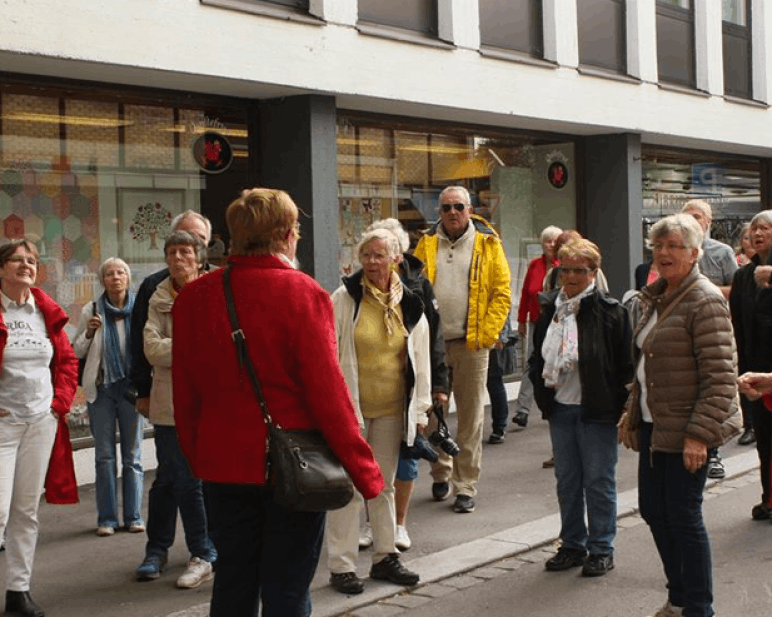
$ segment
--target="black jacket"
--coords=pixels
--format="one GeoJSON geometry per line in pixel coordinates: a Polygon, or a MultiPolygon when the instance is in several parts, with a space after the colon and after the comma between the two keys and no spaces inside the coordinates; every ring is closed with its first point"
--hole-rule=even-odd
{"type": "MultiPolygon", "coordinates": [[[[591,294],[581,300],[577,318],[579,354],[579,371],[582,394],[582,413],[584,422],[610,424],[618,421],[628,397],[627,385],[633,380],[632,335],[629,313],[618,301],[596,289],[591,294]]],[[[556,390],[547,387],[543,378],[544,360],[541,351],[547,330],[555,312],[555,300],[560,290],[554,290],[540,295],[542,311],[534,333],[534,347],[529,363],[529,376],[533,384],[535,399],[545,418],[549,418],[556,390]]]]}
{"type": "Polygon", "coordinates": [[[432,286],[428,279],[423,273],[424,263],[412,254],[404,253],[401,265],[403,272],[401,279],[407,288],[414,293],[423,301],[424,313],[428,321],[430,333],[431,375],[432,393],[449,393],[448,369],[445,360],[444,338],[439,308],[432,286]]]}
{"type": "MultiPolygon", "coordinates": [[[[737,346],[739,374],[749,371],[772,372],[772,288],[758,288],[753,276],[757,265],[762,265],[757,254],[750,262],[735,272],[729,298],[729,303],[737,346]]],[[[765,263],[772,266],[772,252],[765,263]]]]}

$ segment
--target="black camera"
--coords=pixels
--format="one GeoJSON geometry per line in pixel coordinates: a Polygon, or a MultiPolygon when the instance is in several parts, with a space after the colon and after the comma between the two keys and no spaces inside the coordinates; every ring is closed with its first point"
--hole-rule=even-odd
{"type": "Polygon", "coordinates": [[[442,406],[434,404],[433,411],[437,419],[438,425],[436,430],[431,433],[428,437],[429,442],[433,445],[438,447],[451,457],[457,456],[460,452],[460,448],[450,435],[449,429],[445,421],[442,406]]]}
{"type": "Polygon", "coordinates": [[[431,447],[424,437],[419,434],[416,434],[413,445],[408,447],[404,441],[401,444],[401,453],[404,458],[417,459],[424,459],[432,463],[436,463],[439,459],[438,453],[433,449],[431,447]]]}

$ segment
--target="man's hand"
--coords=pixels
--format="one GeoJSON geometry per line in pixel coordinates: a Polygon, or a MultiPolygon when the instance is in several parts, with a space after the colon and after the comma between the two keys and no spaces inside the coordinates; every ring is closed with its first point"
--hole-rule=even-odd
{"type": "Polygon", "coordinates": [[[737,382],[740,393],[750,400],[756,400],[766,394],[772,393],[772,373],[765,373],[747,372],[738,378],[737,382]]]}
{"type": "Polygon", "coordinates": [[[148,396],[144,398],[137,398],[135,404],[135,408],[138,413],[146,418],[149,418],[150,406],[150,400],[148,396]]]}
{"type": "Polygon", "coordinates": [[[683,459],[685,468],[689,473],[694,473],[705,465],[707,461],[708,448],[707,445],[697,440],[685,436],[684,440],[683,459]]]}
{"type": "Polygon", "coordinates": [[[449,399],[447,394],[443,392],[437,392],[433,394],[433,401],[437,404],[442,405],[446,405],[449,399]]]}

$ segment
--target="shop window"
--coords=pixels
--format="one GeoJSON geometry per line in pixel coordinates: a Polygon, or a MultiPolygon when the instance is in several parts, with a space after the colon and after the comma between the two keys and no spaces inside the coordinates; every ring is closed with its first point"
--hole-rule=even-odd
{"type": "Polygon", "coordinates": [[[695,63],[695,41],[693,5],[691,0],[657,0],[656,12],[657,50],[659,80],[691,88],[696,87],[695,63]]]}
{"type": "Polygon", "coordinates": [[[625,2],[621,0],[578,0],[577,7],[579,49],[580,63],[584,65],[596,66],[623,74],[627,72],[626,63],[626,23],[625,2]]]}
{"type": "Polygon", "coordinates": [[[358,0],[359,20],[420,32],[436,36],[438,32],[438,17],[437,0],[394,0],[388,3],[381,0],[358,0]]]}
{"type": "Polygon", "coordinates": [[[481,44],[485,45],[520,51],[539,57],[543,57],[542,4],[542,0],[479,0],[481,44]]]}
{"type": "MultiPolygon", "coordinates": [[[[211,262],[221,263],[225,252],[224,209],[247,183],[249,149],[245,105],[215,103],[191,104],[188,96],[179,96],[179,104],[155,92],[146,97],[136,91],[95,94],[91,91],[78,94],[76,89],[0,84],[0,244],[24,236],[35,242],[41,257],[37,284],[65,308],[70,320],[65,330],[73,336],[84,305],[102,292],[96,271],[107,257],[118,256],[130,265],[135,291],[144,277],[164,267],[163,244],[172,217],[188,209],[204,213],[212,220],[215,237],[210,247],[211,262]]],[[[70,416],[72,435],[77,438],[89,434],[84,401],[80,395],[70,416]]]]}
{"type": "Polygon", "coordinates": [[[723,53],[724,85],[726,94],[751,99],[752,95],[752,54],[751,31],[751,0],[724,0],[723,4],[722,35],[723,53]]]}

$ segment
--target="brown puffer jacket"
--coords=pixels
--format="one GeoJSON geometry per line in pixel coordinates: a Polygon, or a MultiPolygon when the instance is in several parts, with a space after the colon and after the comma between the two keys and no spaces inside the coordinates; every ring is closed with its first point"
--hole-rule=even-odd
{"type": "MultiPolygon", "coordinates": [[[[635,326],[634,341],[655,309],[660,316],[671,301],[686,293],[662,323],[658,323],[641,350],[634,346],[637,367],[641,352],[646,354],[645,372],[647,384],[647,403],[653,419],[652,451],[677,453],[683,451],[683,438],[687,436],[716,448],[739,432],[736,403],[737,356],[728,306],[720,291],[695,267],[676,290],[665,298],[666,281],[661,279],[643,289],[638,298],[640,316],[635,326]]],[[[636,428],[641,420],[638,379],[635,379],[628,414],[630,428],[636,428]]]]}

